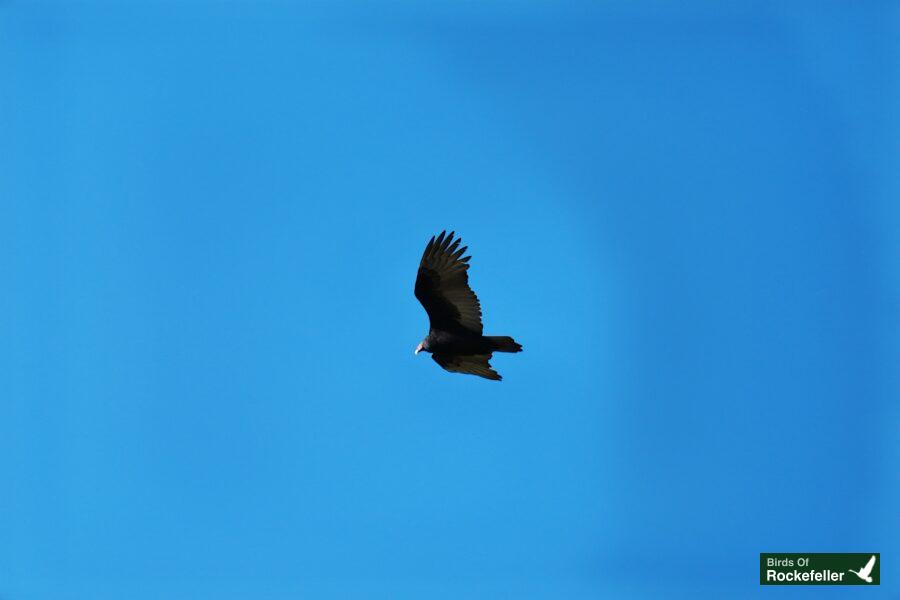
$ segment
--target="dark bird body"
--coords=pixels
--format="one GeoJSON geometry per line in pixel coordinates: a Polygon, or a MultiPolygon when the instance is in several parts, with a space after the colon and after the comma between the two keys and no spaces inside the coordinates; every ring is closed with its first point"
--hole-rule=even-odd
{"type": "Polygon", "coordinates": [[[503,378],[488,364],[493,352],[519,352],[523,348],[509,336],[482,336],[481,308],[477,297],[469,286],[467,273],[470,256],[463,257],[467,247],[459,248],[461,238],[453,239],[454,233],[442,232],[439,236],[431,238],[422,256],[415,285],[415,295],[425,309],[430,319],[430,331],[416,349],[416,354],[423,350],[431,353],[434,360],[447,371],[478,375],[487,379],[498,380],[503,378]]]}

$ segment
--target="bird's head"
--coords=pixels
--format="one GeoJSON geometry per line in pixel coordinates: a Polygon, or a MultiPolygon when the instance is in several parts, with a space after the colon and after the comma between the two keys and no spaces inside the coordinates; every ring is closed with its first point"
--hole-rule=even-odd
{"type": "Polygon", "coordinates": [[[415,350],[414,354],[418,355],[417,354],[422,351],[428,351],[428,348],[426,342],[428,340],[423,340],[423,341],[419,343],[415,350]]]}

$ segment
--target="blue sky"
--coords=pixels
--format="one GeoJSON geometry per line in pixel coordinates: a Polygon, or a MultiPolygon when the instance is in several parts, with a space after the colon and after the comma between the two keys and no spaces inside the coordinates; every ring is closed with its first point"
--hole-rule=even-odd
{"type": "MultiPolygon", "coordinates": [[[[756,597],[759,551],[899,552],[898,317],[898,78],[900,11],[895,3],[698,3],[676,8],[654,2],[482,4],[244,3],[0,3],[0,272],[5,282],[0,309],[0,598],[628,598],[756,597]],[[516,336],[526,351],[494,358],[502,384],[446,373],[414,348],[427,331],[427,318],[411,293],[417,264],[427,238],[444,228],[458,231],[473,254],[470,281],[484,304],[486,333],[516,336]]],[[[791,597],[820,597],[828,589],[790,588],[791,597]]]]}

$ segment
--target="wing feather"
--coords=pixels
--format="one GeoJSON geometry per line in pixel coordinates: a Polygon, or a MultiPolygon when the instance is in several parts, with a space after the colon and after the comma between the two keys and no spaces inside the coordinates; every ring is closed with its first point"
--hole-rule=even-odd
{"type": "Polygon", "coordinates": [[[454,238],[455,231],[448,235],[443,231],[436,238],[432,237],[425,248],[418,271],[415,287],[415,295],[425,309],[429,317],[432,329],[451,331],[462,329],[481,335],[483,330],[480,302],[468,283],[468,272],[470,256],[462,257],[467,247],[458,248],[462,238],[454,238]]]}
{"type": "Polygon", "coordinates": [[[495,371],[494,371],[489,363],[492,354],[478,355],[449,355],[436,353],[432,355],[433,359],[444,369],[451,372],[476,375],[487,379],[499,381],[503,378],[495,371]]]}

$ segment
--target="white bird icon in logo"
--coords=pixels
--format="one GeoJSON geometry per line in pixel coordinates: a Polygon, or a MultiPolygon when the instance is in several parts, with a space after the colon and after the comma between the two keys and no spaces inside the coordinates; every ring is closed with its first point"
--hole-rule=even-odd
{"type": "Polygon", "coordinates": [[[867,582],[867,583],[871,583],[873,580],[870,574],[875,564],[876,560],[876,556],[872,555],[868,562],[863,568],[858,571],[854,571],[852,568],[847,571],[854,573],[861,579],[867,582]]]}

